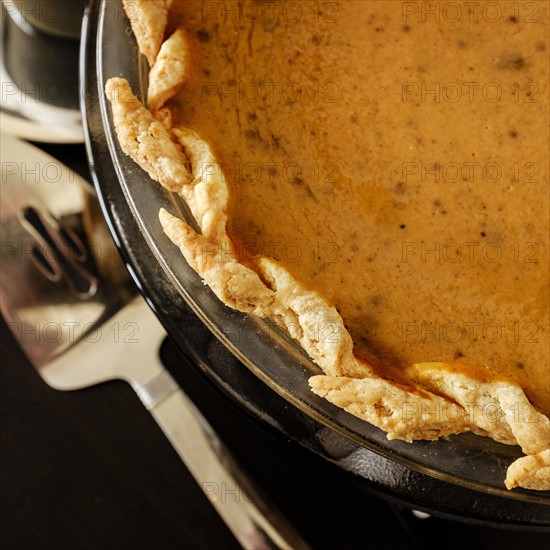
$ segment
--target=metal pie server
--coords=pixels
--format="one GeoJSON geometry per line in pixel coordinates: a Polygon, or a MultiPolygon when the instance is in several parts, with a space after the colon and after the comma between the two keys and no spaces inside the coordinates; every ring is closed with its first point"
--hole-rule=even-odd
{"type": "Polygon", "coordinates": [[[113,379],[122,379],[130,383],[145,406],[151,413],[217,511],[244,549],[258,550],[275,548],[298,549],[309,548],[280,513],[257,490],[231,457],[215,433],[157,358],[159,347],[166,333],[143,299],[139,296],[121,264],[116,248],[107,231],[95,199],[75,174],[37,149],[15,139],[3,135],[1,145],[3,164],[0,212],[2,251],[0,286],[0,308],[6,322],[37,371],[50,386],[60,390],[75,390],[113,379]],[[23,172],[29,165],[40,178],[23,177],[23,172]]]}

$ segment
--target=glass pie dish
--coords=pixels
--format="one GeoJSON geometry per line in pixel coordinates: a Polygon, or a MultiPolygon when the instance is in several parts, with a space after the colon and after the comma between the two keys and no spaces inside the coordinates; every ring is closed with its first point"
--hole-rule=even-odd
{"type": "MultiPolygon", "coordinates": [[[[140,54],[120,2],[94,0],[88,9],[87,38],[83,47],[83,71],[89,156],[95,173],[98,192],[114,236],[136,280],[173,339],[183,341],[182,348],[189,344],[185,326],[179,323],[183,310],[188,307],[245,367],[272,391],[267,393],[280,403],[279,396],[283,398],[288,415],[304,416],[359,449],[365,449],[411,472],[467,491],[474,495],[491,497],[521,509],[520,515],[535,518],[541,524],[550,523],[550,493],[521,490],[508,491],[503,483],[509,463],[523,455],[518,447],[508,446],[471,434],[453,436],[433,442],[388,440],[384,432],[349,414],[312,393],[308,384],[309,377],[321,372],[300,347],[273,323],[228,309],[204,284],[164,233],[158,220],[158,212],[162,208],[191,222],[186,206],[179,198],[151,180],[120,148],[107,99],[103,92],[107,79],[116,76],[125,77],[139,97],[144,97],[147,89],[148,64],[140,54]]],[[[245,408],[261,415],[261,410],[253,406],[254,398],[231,389],[232,371],[213,371],[205,365],[203,370],[245,408]]],[[[398,488],[405,480],[396,478],[388,482],[398,488]]]]}

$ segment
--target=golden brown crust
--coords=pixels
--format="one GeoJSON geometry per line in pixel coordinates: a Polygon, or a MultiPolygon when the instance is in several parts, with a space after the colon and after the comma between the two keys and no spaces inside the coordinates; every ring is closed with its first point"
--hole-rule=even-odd
{"type": "Polygon", "coordinates": [[[353,341],[336,309],[317,293],[306,289],[283,267],[272,259],[262,258],[259,263],[263,275],[275,293],[275,300],[270,312],[271,317],[287,329],[290,335],[301,344],[303,348],[325,373],[335,376],[370,376],[372,373],[366,364],[360,362],[353,354],[353,341]]]}
{"type": "Polygon", "coordinates": [[[202,234],[215,242],[232,248],[232,244],[227,234],[226,228],[227,220],[227,208],[229,197],[226,181],[219,165],[208,143],[201,138],[198,133],[190,129],[181,127],[174,127],[173,133],[185,152],[190,164],[193,180],[190,186],[182,189],[181,195],[189,206],[201,230],[202,234]]]}
{"type": "Polygon", "coordinates": [[[550,449],[547,449],[535,455],[527,456],[519,458],[509,466],[505,483],[508,489],[512,489],[516,487],[522,487],[526,489],[537,490],[550,490],[550,449]]]}
{"type": "Polygon", "coordinates": [[[170,191],[180,192],[182,188],[192,180],[188,167],[188,161],[181,148],[173,139],[169,130],[148,111],[134,95],[127,81],[121,78],[112,78],[107,81],[105,92],[112,106],[113,120],[121,148],[156,181],[160,183],[170,191]]]}
{"type": "Polygon", "coordinates": [[[187,43],[184,30],[179,28],[163,43],[154,64],[151,69],[149,77],[148,97],[147,106],[153,113],[162,108],[166,102],[176,95],[183,88],[188,70],[188,52],[187,43]]]}
{"type": "Polygon", "coordinates": [[[148,60],[150,67],[154,65],[155,61],[164,39],[164,35],[168,21],[168,11],[171,1],[161,0],[122,0],[125,11],[129,19],[133,31],[136,37],[140,51],[148,60]]]}
{"type": "Polygon", "coordinates": [[[324,376],[313,376],[309,381],[313,392],[350,413],[386,431],[388,439],[401,439],[409,442],[418,439],[435,440],[443,436],[465,432],[471,428],[467,413],[463,408],[441,397],[425,392],[417,392],[412,388],[403,386],[387,380],[371,378],[355,378],[324,376]]]}
{"type": "Polygon", "coordinates": [[[173,216],[162,208],[159,216],[163,229],[169,238],[179,247],[187,262],[200,276],[222,302],[236,310],[248,313],[254,313],[260,316],[265,316],[266,310],[273,301],[273,294],[262,282],[256,273],[236,261],[234,255],[228,251],[226,261],[220,261],[220,255],[219,244],[209,240],[198,234],[180,219],[173,216]]]}
{"type": "Polygon", "coordinates": [[[435,391],[453,399],[468,411],[471,423],[498,441],[508,444],[519,444],[525,454],[536,454],[549,446],[550,436],[550,420],[542,414],[529,402],[520,386],[511,380],[481,368],[476,369],[470,365],[438,363],[415,364],[406,371],[410,379],[431,391],[435,391]]]}

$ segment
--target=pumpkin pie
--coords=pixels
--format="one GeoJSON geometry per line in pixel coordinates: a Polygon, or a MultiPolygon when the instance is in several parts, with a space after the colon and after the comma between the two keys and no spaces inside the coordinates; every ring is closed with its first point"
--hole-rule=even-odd
{"type": "Polygon", "coordinates": [[[105,86],[121,147],[157,182],[186,201],[197,227],[163,210],[159,215],[163,229],[208,286],[228,307],[274,320],[296,340],[321,370],[309,381],[313,392],[387,432],[387,437],[413,441],[471,431],[523,449],[525,455],[509,467],[506,486],[550,490],[549,245],[549,16],[547,3],[498,2],[489,9],[476,3],[343,0],[336,2],[156,0],[123,0],[140,48],[150,64],[147,102],[140,102],[125,79],[111,78],[105,86]]]}

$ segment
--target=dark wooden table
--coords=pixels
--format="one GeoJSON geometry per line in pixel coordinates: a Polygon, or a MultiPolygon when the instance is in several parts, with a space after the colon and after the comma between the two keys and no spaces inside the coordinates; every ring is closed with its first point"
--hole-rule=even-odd
{"type": "MultiPolygon", "coordinates": [[[[120,381],[72,393],[59,392],[46,386],[22,354],[2,320],[0,324],[0,548],[73,550],[146,548],[207,550],[239,548],[132,389],[120,381]]],[[[446,550],[473,548],[493,549],[546,548],[548,535],[472,526],[434,518],[418,521],[410,513],[364,493],[359,493],[350,481],[334,475],[328,465],[261,430],[214,389],[197,371],[189,368],[184,377],[185,388],[242,462],[316,549],[396,549],[441,548],[443,540],[446,550]]],[[[44,149],[85,175],[87,167],[81,146],[49,146],[44,149]]],[[[178,361],[178,352],[167,340],[161,353],[167,363],[178,361]]]]}

